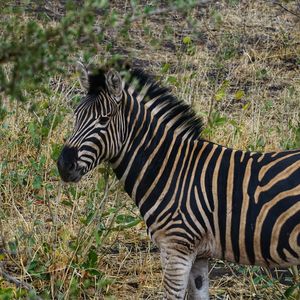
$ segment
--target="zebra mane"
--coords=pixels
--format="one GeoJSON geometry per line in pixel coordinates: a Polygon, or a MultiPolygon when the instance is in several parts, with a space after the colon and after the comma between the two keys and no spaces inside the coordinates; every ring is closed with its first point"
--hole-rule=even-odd
{"type": "MultiPolygon", "coordinates": [[[[142,103],[147,104],[150,110],[155,111],[155,115],[160,116],[165,115],[162,119],[162,123],[167,124],[167,123],[172,124],[172,130],[179,132],[187,137],[196,139],[200,137],[202,130],[203,123],[201,118],[196,115],[196,114],[188,104],[172,95],[170,89],[162,86],[154,79],[153,75],[148,74],[143,70],[139,68],[131,68],[129,64],[119,63],[112,66],[120,72],[124,72],[124,77],[127,87],[133,87],[137,96],[142,95],[142,103]],[[156,101],[150,101],[154,99],[156,101]]],[[[105,67],[97,70],[97,72],[89,75],[89,94],[97,94],[100,89],[105,89],[106,87],[104,74],[108,71],[109,67],[105,67]]]]}
{"type": "Polygon", "coordinates": [[[149,108],[154,111],[158,116],[164,115],[163,123],[167,123],[175,121],[172,125],[172,129],[181,132],[182,134],[195,139],[200,138],[203,125],[202,119],[193,111],[190,105],[172,95],[170,89],[166,87],[162,87],[153,77],[152,75],[146,74],[144,70],[138,68],[129,70],[131,77],[130,81],[138,81],[138,84],[134,86],[137,93],[142,92],[144,87],[148,87],[145,92],[144,96],[142,100],[145,104],[150,103],[149,108]],[[157,99],[152,104],[153,99],[157,99]]]}

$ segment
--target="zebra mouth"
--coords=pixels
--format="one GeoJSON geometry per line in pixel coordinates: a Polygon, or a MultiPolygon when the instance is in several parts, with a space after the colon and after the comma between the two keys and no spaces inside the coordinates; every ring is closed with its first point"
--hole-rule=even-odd
{"type": "Polygon", "coordinates": [[[79,168],[68,174],[63,174],[66,176],[62,176],[62,174],[61,173],[61,177],[64,182],[71,182],[76,183],[80,181],[81,179],[87,172],[85,169],[86,168],[79,168]]]}
{"type": "Polygon", "coordinates": [[[76,148],[72,147],[65,146],[62,151],[58,159],[57,164],[58,169],[61,179],[65,182],[79,182],[82,177],[86,172],[87,174],[87,170],[86,166],[80,165],[80,163],[78,160],[78,152],[76,148]]]}
{"type": "Polygon", "coordinates": [[[86,173],[84,169],[82,168],[78,168],[71,170],[67,170],[59,166],[58,168],[61,179],[65,182],[69,183],[73,182],[75,183],[79,182],[85,173],[86,173]]]}
{"type": "Polygon", "coordinates": [[[70,176],[69,177],[64,179],[65,178],[61,178],[66,182],[72,182],[76,183],[80,181],[82,177],[82,175],[78,173],[73,173],[75,174],[70,174],[70,176]],[[68,180],[65,180],[66,179],[68,180]]]}
{"type": "Polygon", "coordinates": [[[75,172],[68,173],[60,172],[60,176],[63,181],[69,183],[69,182],[73,182],[75,183],[79,182],[82,177],[81,173],[75,171],[75,172]]]}

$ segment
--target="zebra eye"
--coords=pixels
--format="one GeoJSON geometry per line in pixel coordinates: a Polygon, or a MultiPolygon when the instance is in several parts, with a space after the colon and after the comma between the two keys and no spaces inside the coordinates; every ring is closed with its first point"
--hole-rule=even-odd
{"type": "Polygon", "coordinates": [[[104,116],[99,119],[99,123],[102,125],[106,125],[108,123],[109,119],[110,118],[104,116]]]}

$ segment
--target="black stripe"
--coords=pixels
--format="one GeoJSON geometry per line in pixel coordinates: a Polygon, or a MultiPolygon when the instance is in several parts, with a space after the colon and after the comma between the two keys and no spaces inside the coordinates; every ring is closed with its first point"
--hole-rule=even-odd
{"type": "Polygon", "coordinates": [[[223,259],[225,257],[226,245],[226,228],[227,206],[227,185],[228,173],[230,165],[230,159],[232,154],[232,150],[227,148],[224,152],[221,163],[219,169],[218,179],[217,183],[218,195],[218,215],[219,229],[220,239],[222,251],[222,255],[223,259]]]}
{"type": "Polygon", "coordinates": [[[208,164],[208,165],[205,176],[205,181],[206,191],[210,207],[212,207],[211,208],[213,212],[215,208],[214,201],[218,199],[214,199],[213,194],[213,185],[212,187],[214,173],[216,166],[216,164],[220,155],[222,150],[222,146],[217,146],[208,164]]]}
{"type": "MultiPolygon", "coordinates": [[[[149,130],[144,144],[139,150],[137,154],[134,158],[132,166],[125,181],[125,188],[126,192],[130,195],[132,194],[132,190],[136,180],[137,176],[142,172],[144,172],[144,167],[148,160],[150,156],[156,148],[164,133],[164,131],[160,129],[155,136],[153,143],[149,147],[145,148],[145,146],[149,140],[153,135],[150,129],[149,130]]],[[[132,154],[134,150],[141,145],[141,141],[145,134],[147,130],[147,126],[145,125],[143,129],[138,138],[136,138],[131,150],[132,154]]],[[[161,148],[162,153],[166,153],[168,145],[167,144],[168,139],[166,139],[164,144],[163,142],[161,148]]],[[[155,178],[154,173],[150,171],[150,174],[145,175],[149,181],[153,181],[155,178]]],[[[150,125],[153,130],[155,122],[150,125]]],[[[161,156],[161,160],[166,156],[161,156]]],[[[146,124],[149,122],[144,122],[146,124]]],[[[151,116],[146,116],[149,117],[151,116]]],[[[137,203],[138,205],[138,200],[137,203]]]]}
{"type": "MultiPolygon", "coordinates": [[[[171,173],[173,167],[180,143],[178,140],[174,145],[170,154],[169,157],[161,156],[163,158],[168,160],[168,161],[162,174],[160,179],[157,183],[153,192],[149,195],[148,199],[158,199],[155,201],[147,201],[141,206],[140,211],[143,217],[157,201],[161,201],[160,196],[164,189],[170,177],[175,175],[171,173]]],[[[148,178],[144,176],[137,190],[137,197],[142,198],[144,194],[148,189],[149,185],[148,178]]],[[[161,162],[156,160],[152,163],[154,169],[161,166],[161,162]]],[[[156,216],[152,215],[147,221],[147,224],[151,225],[154,220],[156,216]]],[[[173,138],[170,132],[168,139],[173,138]]],[[[159,152],[157,156],[159,157],[161,152],[159,152]]],[[[156,177],[152,175],[153,179],[156,177]]],[[[167,148],[163,151],[168,150],[167,148]]]]}
{"type": "Polygon", "coordinates": [[[242,203],[243,197],[243,181],[245,176],[245,172],[247,164],[249,157],[248,153],[245,154],[245,157],[242,162],[240,161],[242,156],[242,151],[237,151],[234,158],[234,165],[233,188],[232,210],[231,219],[232,217],[231,224],[231,240],[235,261],[239,262],[240,258],[239,239],[238,240],[240,230],[241,214],[242,203]]]}
{"type": "MultiPolygon", "coordinates": [[[[300,152],[299,155],[295,155],[291,157],[288,157],[285,159],[276,163],[275,165],[269,168],[264,177],[263,177],[261,182],[260,185],[265,185],[269,182],[278,174],[285,171],[291,165],[300,161],[300,152]]],[[[275,160],[273,157],[273,161],[275,160]]],[[[290,153],[285,153],[288,154],[290,153]]],[[[293,178],[292,176],[291,179],[293,178]]],[[[296,181],[296,176],[295,179],[296,181]]]]}
{"type": "MultiPolygon", "coordinates": [[[[180,187],[177,191],[176,195],[174,195],[176,186],[176,182],[180,174],[184,157],[185,156],[181,154],[177,162],[175,171],[172,175],[172,180],[170,186],[170,188],[163,199],[159,199],[159,192],[154,189],[149,196],[147,201],[149,201],[149,205],[154,204],[154,201],[159,201],[161,202],[154,213],[146,221],[147,226],[151,225],[154,222],[159,222],[165,218],[169,213],[173,214],[178,206],[178,200],[180,192],[180,187]],[[175,196],[173,203],[169,209],[165,211],[165,207],[170,203],[170,200],[175,196]],[[157,219],[158,215],[160,217],[157,219]]],[[[182,149],[182,154],[185,153],[187,145],[185,143],[182,149]]],[[[162,224],[159,228],[163,228],[166,224],[162,224]]],[[[169,217],[166,223],[169,223],[171,217],[169,217]]],[[[141,211],[146,212],[145,208],[142,208],[141,211]]]]}
{"type": "Polygon", "coordinates": [[[245,244],[247,255],[251,264],[255,263],[254,240],[254,234],[256,225],[256,221],[260,210],[259,205],[255,203],[254,194],[259,183],[258,178],[258,173],[260,170],[260,163],[257,162],[260,156],[259,154],[254,154],[256,155],[251,155],[252,161],[250,177],[247,190],[249,197],[249,203],[247,212],[246,217],[246,223],[244,235],[245,235],[245,244]]]}
{"type": "MultiPolygon", "coordinates": [[[[273,261],[270,253],[271,235],[273,228],[275,223],[282,213],[283,213],[298,202],[299,202],[299,195],[287,197],[281,201],[271,207],[265,219],[262,228],[261,237],[261,246],[263,258],[267,261],[273,261]]],[[[289,235],[288,233],[294,228],[295,224],[298,224],[300,219],[300,212],[295,211],[295,215],[289,221],[285,223],[284,228],[282,228],[280,236],[281,238],[279,241],[279,246],[277,250],[282,259],[286,261],[286,257],[283,251],[284,249],[288,249],[296,258],[298,254],[294,252],[290,247],[288,241],[289,235]]]]}

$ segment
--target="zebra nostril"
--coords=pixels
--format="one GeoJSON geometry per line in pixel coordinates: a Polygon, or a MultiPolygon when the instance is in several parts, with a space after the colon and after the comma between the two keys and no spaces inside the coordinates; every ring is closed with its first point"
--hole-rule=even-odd
{"type": "Polygon", "coordinates": [[[71,162],[67,165],[69,166],[67,167],[69,171],[74,171],[76,168],[76,163],[75,162],[71,162]]]}

